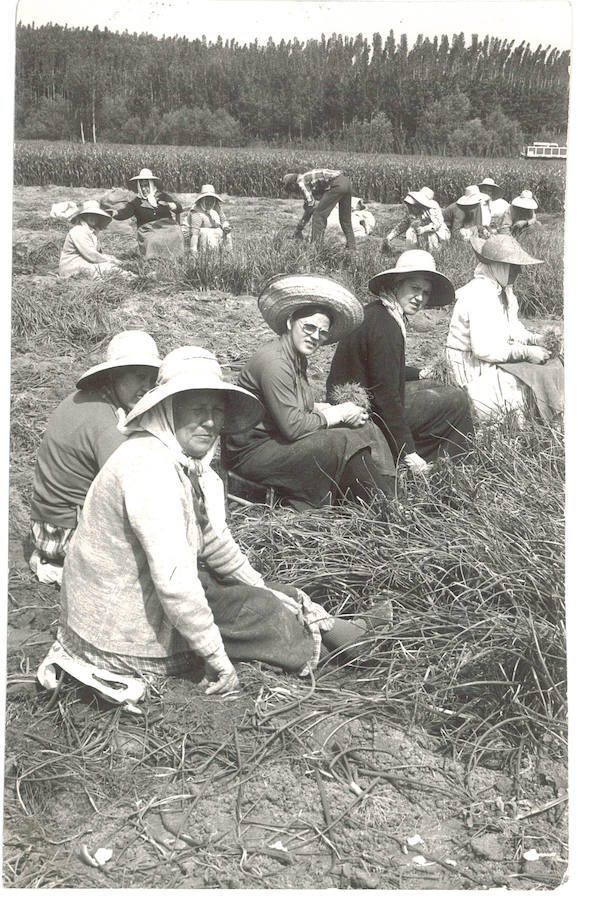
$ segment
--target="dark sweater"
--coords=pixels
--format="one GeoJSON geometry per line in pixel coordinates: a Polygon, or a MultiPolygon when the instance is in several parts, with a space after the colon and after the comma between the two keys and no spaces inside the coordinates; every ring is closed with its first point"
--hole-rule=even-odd
{"type": "Polygon", "coordinates": [[[136,219],[138,227],[160,218],[171,218],[172,214],[177,218],[180,214],[182,210],[181,204],[172,196],[165,192],[160,191],[156,193],[156,199],[165,203],[174,202],[176,206],[175,212],[169,209],[169,207],[159,205],[155,208],[145,200],[138,197],[136,197],[128,203],[118,212],[114,214],[113,220],[125,220],[134,216],[136,219]]]}
{"type": "Polygon", "coordinates": [[[31,509],[31,519],[62,527],[75,528],[77,524],[77,510],[82,508],[91,483],[105,462],[126,437],[117,430],[118,419],[116,409],[100,393],[90,390],[79,390],[67,397],[52,414],[39,449],[35,468],[31,509]]]}
{"type": "Polygon", "coordinates": [[[405,418],[404,401],[405,381],[419,378],[419,369],[405,365],[405,342],[399,325],[378,300],[365,307],[363,324],[341,340],[337,346],[327,381],[327,397],[334,386],[352,382],[358,382],[372,394],[372,416],[384,433],[396,463],[400,455],[416,452],[416,446],[405,418]]]}

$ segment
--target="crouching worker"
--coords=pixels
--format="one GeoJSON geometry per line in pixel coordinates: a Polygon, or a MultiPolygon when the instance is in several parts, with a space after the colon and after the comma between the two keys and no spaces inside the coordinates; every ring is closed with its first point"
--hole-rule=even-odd
{"type": "Polygon", "coordinates": [[[321,640],[331,649],[360,639],[366,626],[334,619],[297,589],[265,584],[234,540],[226,524],[222,482],[209,466],[219,433],[243,430],[262,418],[260,402],[248,392],[223,380],[218,362],[210,352],[197,347],[181,347],[169,354],[162,363],[155,387],[142,398],[127,416],[124,428],[129,437],[108,460],[91,487],[65,563],[58,639],[61,649],[80,662],[116,674],[175,674],[191,671],[202,657],[212,693],[224,693],[237,688],[238,680],[232,660],[259,660],[297,673],[317,661],[321,640]]]}
{"type": "Polygon", "coordinates": [[[77,390],[62,401],[50,418],[39,449],[35,468],[31,509],[31,539],[35,548],[29,562],[32,570],[43,583],[61,582],[62,565],[83,504],[91,483],[104,463],[125,438],[117,427],[137,401],[154,383],[161,362],[155,342],[150,335],[139,331],[125,331],[116,335],[108,344],[105,361],[88,369],[76,382],[77,390]]]}
{"type": "Polygon", "coordinates": [[[107,274],[117,273],[127,278],[134,278],[133,274],[122,269],[120,261],[115,257],[102,252],[99,232],[105,229],[112,219],[111,213],[104,211],[97,200],[87,200],[68,217],[73,225],[64,242],[59,263],[59,276],[66,277],[79,274],[95,279],[107,274]]]}

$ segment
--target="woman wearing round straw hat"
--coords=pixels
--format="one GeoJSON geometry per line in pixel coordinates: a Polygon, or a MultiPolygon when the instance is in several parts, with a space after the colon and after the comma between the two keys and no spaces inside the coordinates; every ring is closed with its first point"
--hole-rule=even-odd
{"type": "Polygon", "coordinates": [[[439,248],[441,242],[449,239],[449,233],[444,223],[442,212],[434,197],[434,192],[431,188],[424,186],[418,191],[409,191],[403,200],[403,208],[405,213],[387,235],[383,243],[383,249],[391,249],[391,243],[397,237],[404,235],[407,249],[417,247],[431,252],[439,248]]]}
{"type": "Polygon", "coordinates": [[[179,219],[182,208],[179,202],[171,195],[159,189],[160,179],[148,168],[142,168],[139,173],[128,181],[136,186],[137,196],[113,214],[113,219],[120,221],[135,217],[137,225],[137,236],[140,256],[144,258],[175,258],[184,254],[184,237],[179,223],[179,219]]]}
{"type": "Polygon", "coordinates": [[[239,686],[232,660],[256,660],[304,674],[318,663],[322,641],[330,650],[359,640],[366,629],[364,623],[336,621],[298,589],[278,584],[266,584],[235,542],[226,523],[222,482],[209,465],[220,433],[246,429],[263,416],[260,402],[250,393],[223,380],[217,359],[208,351],[195,346],[175,349],[163,359],[155,386],[129,412],[123,430],[129,437],[107,461],[92,485],[66,559],[58,640],[64,652],[88,666],[97,666],[111,674],[176,674],[195,670],[201,656],[210,682],[207,693],[225,693],[239,686]]]}
{"type": "Polygon", "coordinates": [[[461,239],[467,241],[473,236],[483,235],[487,237],[490,216],[488,208],[489,196],[481,192],[477,185],[470,185],[465,188],[463,195],[444,209],[443,214],[444,221],[453,239],[461,239]]]}
{"type": "Polygon", "coordinates": [[[39,576],[55,575],[51,580],[60,580],[62,563],[90,485],[104,463],[125,438],[116,426],[137,401],[154,383],[161,360],[153,337],[141,331],[131,330],[116,334],[108,345],[104,360],[88,369],[76,382],[77,390],[64,399],[51,416],[39,449],[35,468],[31,506],[31,536],[35,549],[30,565],[39,576]],[[57,570],[40,568],[48,564],[57,570]]]}
{"type": "Polygon", "coordinates": [[[509,411],[520,425],[524,420],[525,393],[522,381],[503,368],[506,364],[521,362],[533,364],[533,371],[551,356],[543,345],[544,337],[528,330],[518,319],[518,302],[512,286],[517,276],[525,266],[539,265],[542,261],[529,255],[511,235],[493,235],[487,240],[472,238],[471,245],[478,261],[472,280],[456,292],[456,299],[447,340],[447,361],[454,380],[459,385],[466,388],[479,421],[501,417],[509,411]]]}
{"type": "Polygon", "coordinates": [[[490,218],[489,229],[492,234],[498,233],[503,223],[504,216],[508,213],[509,207],[509,202],[503,198],[501,188],[492,177],[486,177],[478,186],[481,193],[488,195],[489,199],[486,206],[489,208],[490,218]]]}
{"type": "Polygon", "coordinates": [[[73,226],[68,233],[62,249],[59,264],[59,276],[64,277],[81,274],[94,279],[107,274],[116,273],[128,275],[121,267],[121,263],[116,257],[102,252],[99,234],[111,221],[111,213],[104,211],[97,200],[86,200],[68,217],[73,226]]]}
{"type": "Polygon", "coordinates": [[[513,237],[517,237],[527,229],[533,226],[541,224],[537,222],[536,212],[538,205],[531,191],[529,190],[523,190],[520,194],[511,201],[508,212],[503,218],[499,233],[508,234],[512,234],[513,237]]]}
{"type": "Polygon", "coordinates": [[[405,365],[406,325],[408,318],[421,309],[445,306],[454,301],[454,289],[448,278],[437,271],[433,256],[424,250],[408,250],[400,255],[394,267],[375,275],[369,282],[370,291],[378,298],[365,307],[363,323],[340,341],[335,352],[327,382],[327,395],[343,383],[356,382],[368,390],[372,401],[372,415],[384,432],[396,463],[402,461],[415,473],[422,472],[440,455],[457,456],[469,450],[469,437],[473,432],[467,395],[459,388],[428,381],[419,381],[420,370],[405,365]]]}
{"type": "Polygon", "coordinates": [[[232,244],[230,233],[231,227],[222,210],[222,198],[215,192],[214,185],[204,184],[201,189],[188,215],[187,222],[190,241],[190,253],[195,254],[213,249],[220,249],[231,250],[232,244]]]}
{"type": "Polygon", "coordinates": [[[263,287],[258,300],[259,312],[278,337],[258,350],[241,372],[238,383],[261,399],[265,410],[262,420],[250,430],[226,440],[226,457],[229,468],[251,481],[274,487],[295,508],[318,507],[344,497],[368,501],[377,493],[394,496],[394,466],[390,452],[380,431],[369,422],[368,413],[362,406],[348,401],[334,405],[316,402],[307,375],[307,362],[321,346],[338,341],[361,322],[363,315],[362,305],[351,292],[332,278],[313,274],[276,275],[263,287]]]}

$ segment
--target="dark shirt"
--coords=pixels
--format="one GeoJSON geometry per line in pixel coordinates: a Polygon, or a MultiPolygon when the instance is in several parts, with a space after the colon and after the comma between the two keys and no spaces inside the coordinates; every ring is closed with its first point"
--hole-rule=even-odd
{"type": "Polygon", "coordinates": [[[416,453],[416,447],[405,417],[404,399],[405,381],[419,378],[419,369],[405,366],[405,342],[400,327],[380,301],[374,301],[365,307],[363,324],[341,340],[337,346],[327,381],[327,397],[334,386],[356,381],[368,390],[372,397],[372,417],[381,428],[386,437],[396,463],[401,454],[416,453]]]}
{"type": "Polygon", "coordinates": [[[456,235],[462,227],[470,227],[474,226],[481,227],[481,210],[479,204],[474,207],[468,207],[464,209],[454,202],[442,210],[444,221],[452,235],[456,235]]]}
{"type": "Polygon", "coordinates": [[[118,212],[113,215],[113,220],[125,220],[135,216],[137,223],[137,227],[139,227],[160,218],[171,218],[173,222],[180,214],[182,210],[181,204],[172,196],[165,192],[160,191],[156,193],[156,197],[158,204],[156,208],[142,198],[136,197],[128,203],[118,212]],[[169,207],[159,205],[159,201],[166,203],[172,202],[176,203],[176,208],[173,212],[169,207]]]}
{"type": "Polygon", "coordinates": [[[33,494],[31,505],[31,519],[63,527],[75,528],[77,524],[77,510],[82,507],[91,483],[107,459],[126,438],[117,429],[118,420],[115,406],[109,403],[100,392],[88,390],[79,390],[64,399],[50,417],[38,454],[34,473],[33,494]]]}

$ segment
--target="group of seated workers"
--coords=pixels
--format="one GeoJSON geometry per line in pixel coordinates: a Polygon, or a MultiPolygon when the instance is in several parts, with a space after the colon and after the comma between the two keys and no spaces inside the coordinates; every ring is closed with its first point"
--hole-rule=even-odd
{"type": "Polygon", "coordinates": [[[364,307],[352,292],[330,277],[314,274],[277,275],[266,283],[258,299],[259,311],[276,336],[249,359],[236,386],[224,380],[216,357],[198,346],[179,347],[161,360],[152,337],[140,331],[124,331],[111,339],[105,361],[88,369],[50,419],[38,453],[31,510],[32,567],[42,579],[61,581],[62,605],[58,634],[61,651],[81,664],[117,674],[172,674],[192,670],[202,657],[211,692],[226,692],[238,686],[233,660],[259,660],[295,672],[307,672],[328,651],[350,652],[375,619],[338,620],[293,586],[266,583],[233,539],[227,524],[222,482],[210,466],[219,436],[224,432],[226,465],[248,479],[274,487],[298,509],[336,502],[394,498],[396,466],[400,463],[419,474],[443,454],[462,461],[471,449],[476,413],[495,415],[524,401],[515,376],[499,366],[521,360],[535,368],[549,356],[540,337],[521,326],[511,285],[522,266],[537,264],[509,234],[472,244],[479,261],[472,281],[456,293],[450,280],[438,271],[432,254],[418,249],[402,252],[394,266],[373,276],[368,285],[374,298],[364,307]],[[438,383],[405,363],[407,320],[418,311],[455,302],[447,352],[457,386],[438,383]],[[337,386],[353,383],[367,390],[371,404],[317,402],[307,376],[308,359],[324,344],[337,344],[327,383],[329,397],[337,386]]]}

